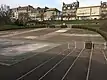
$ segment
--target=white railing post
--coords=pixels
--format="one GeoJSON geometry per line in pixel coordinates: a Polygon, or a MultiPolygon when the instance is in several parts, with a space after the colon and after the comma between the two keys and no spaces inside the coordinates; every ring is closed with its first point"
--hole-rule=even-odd
{"type": "Polygon", "coordinates": [[[85,48],[85,42],[83,42],[84,46],[84,50],[85,48]]]}
{"type": "Polygon", "coordinates": [[[68,41],[68,49],[70,49],[70,43],[68,41]]]}
{"type": "Polygon", "coordinates": [[[77,45],[75,40],[74,44],[75,42],[75,48],[77,48],[76,45],[77,45]]]}
{"type": "Polygon", "coordinates": [[[104,49],[106,49],[107,47],[107,43],[105,41],[104,45],[104,49]]]}

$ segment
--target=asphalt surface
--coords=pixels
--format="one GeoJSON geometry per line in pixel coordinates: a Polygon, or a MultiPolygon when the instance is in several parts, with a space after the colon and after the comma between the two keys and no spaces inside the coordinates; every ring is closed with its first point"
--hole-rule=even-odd
{"type": "MultiPolygon", "coordinates": [[[[33,32],[25,34],[26,33],[10,37],[0,37],[3,39],[17,40],[16,39],[13,39],[17,37],[17,39],[18,40],[21,40],[27,42],[35,42],[37,43],[38,41],[43,42],[49,42],[58,43],[62,44],[46,51],[38,53],[36,52],[34,53],[39,55],[31,56],[33,57],[21,61],[13,65],[9,66],[4,65],[0,64],[0,80],[107,80],[107,49],[104,49],[104,46],[101,45],[101,47],[95,48],[91,50],[85,49],[84,46],[84,39],[88,39],[85,37],[80,37],[80,41],[75,38],[59,35],[64,33],[57,33],[57,36],[55,32],[55,31],[60,29],[45,29],[47,30],[43,30],[37,31],[37,35],[35,30],[34,34],[33,32]],[[39,36],[45,35],[47,36],[46,37],[40,40],[36,38],[36,39],[27,40],[19,37],[22,36],[39,36]],[[48,35],[46,35],[52,33],[51,37],[48,35]],[[53,34],[54,32],[54,36],[53,34]]],[[[101,39],[99,38],[100,40],[93,40],[97,42],[104,42],[103,41],[103,40],[101,41],[101,39]]],[[[5,48],[7,46],[2,46],[0,49],[5,48]]],[[[74,32],[69,30],[66,33],[74,32]]],[[[3,57],[0,57],[0,61],[2,58],[3,57]]],[[[11,45],[9,45],[8,47],[11,47],[11,45]]],[[[24,30],[20,31],[23,32],[24,30]]],[[[14,46],[13,44],[12,48],[14,46]]]]}

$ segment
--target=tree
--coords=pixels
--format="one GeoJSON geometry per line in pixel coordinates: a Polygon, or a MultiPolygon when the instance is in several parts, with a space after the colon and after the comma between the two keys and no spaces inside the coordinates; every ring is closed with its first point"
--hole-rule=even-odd
{"type": "Polygon", "coordinates": [[[56,13],[52,12],[51,19],[51,20],[55,20],[56,15],[54,14],[56,13]]]}
{"type": "Polygon", "coordinates": [[[107,20],[102,20],[100,23],[101,27],[100,25],[100,29],[107,32],[107,20]]]}
{"type": "Polygon", "coordinates": [[[102,13],[101,15],[101,19],[107,19],[107,13],[102,13]]]}
{"type": "Polygon", "coordinates": [[[18,18],[18,24],[20,25],[24,25],[29,21],[31,20],[28,13],[19,13],[18,18]]]}
{"type": "Polygon", "coordinates": [[[0,25],[7,24],[9,24],[11,22],[10,17],[10,12],[11,14],[10,7],[6,5],[1,5],[0,8],[0,25]]]}
{"type": "Polygon", "coordinates": [[[107,32],[107,12],[103,12],[101,15],[101,19],[105,19],[101,21],[100,22],[100,26],[101,24],[100,29],[107,32]]]}
{"type": "Polygon", "coordinates": [[[41,17],[41,21],[44,21],[44,12],[41,12],[40,17],[41,17]]]}

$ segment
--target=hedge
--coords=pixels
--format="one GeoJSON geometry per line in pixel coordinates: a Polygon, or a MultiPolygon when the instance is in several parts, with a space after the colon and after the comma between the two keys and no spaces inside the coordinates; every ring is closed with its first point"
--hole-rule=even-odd
{"type": "Polygon", "coordinates": [[[54,24],[64,24],[62,23],[71,24],[91,24],[95,23],[93,24],[99,23],[100,20],[56,20],[48,21],[48,20],[44,22],[46,22],[54,24]]]}
{"type": "Polygon", "coordinates": [[[11,25],[4,25],[0,26],[0,31],[11,30],[22,29],[35,28],[45,28],[47,26],[23,26],[11,25]]]}

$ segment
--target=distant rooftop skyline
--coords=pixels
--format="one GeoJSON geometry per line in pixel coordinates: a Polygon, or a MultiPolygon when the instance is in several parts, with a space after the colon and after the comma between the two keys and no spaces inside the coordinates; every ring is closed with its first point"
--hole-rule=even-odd
{"type": "MultiPolygon", "coordinates": [[[[30,5],[34,7],[45,7],[46,6],[52,8],[58,8],[60,11],[62,7],[62,4],[63,2],[71,4],[70,3],[77,1],[75,0],[0,0],[0,4],[6,4],[10,6],[12,8],[14,8],[20,6],[25,6],[30,5]]],[[[101,0],[78,0],[80,3],[80,7],[89,6],[101,5],[100,4],[101,0]]],[[[107,2],[107,0],[102,0],[103,2],[107,2]]]]}

